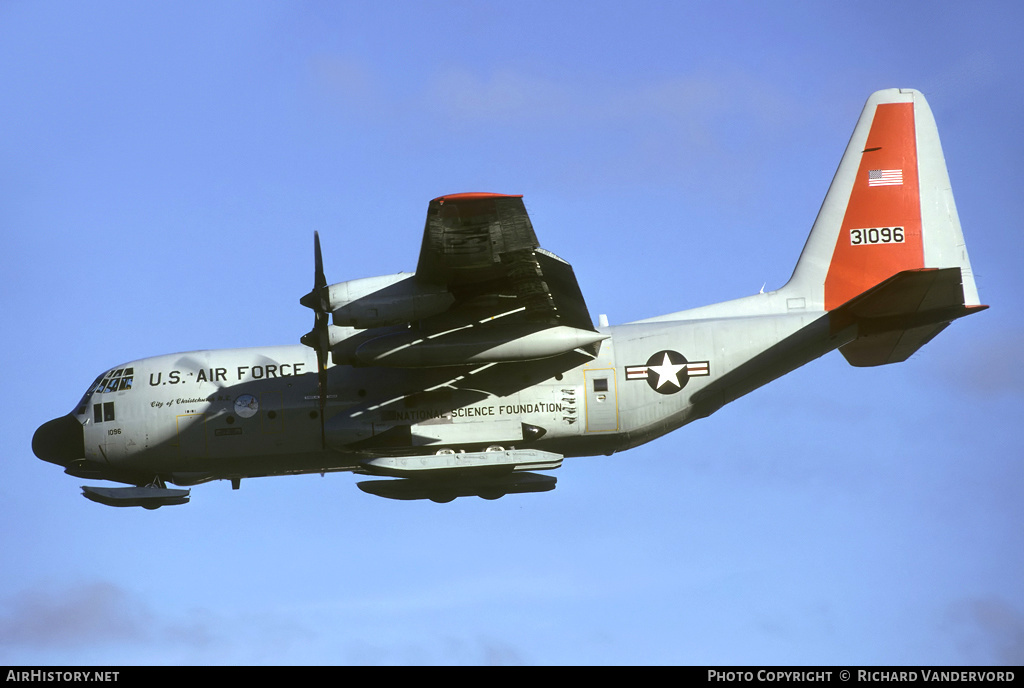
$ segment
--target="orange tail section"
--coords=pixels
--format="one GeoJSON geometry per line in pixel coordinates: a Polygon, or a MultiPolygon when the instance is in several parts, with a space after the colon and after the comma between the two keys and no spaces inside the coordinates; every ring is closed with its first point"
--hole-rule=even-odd
{"type": "Polygon", "coordinates": [[[790,282],[783,290],[807,300],[808,306],[830,312],[836,325],[858,324],[858,339],[840,349],[853,365],[877,365],[904,360],[955,318],[982,310],[932,113],[922,93],[908,89],[891,89],[873,93],[865,106],[790,282]],[[924,273],[937,270],[940,277],[924,273]]]}
{"type": "Polygon", "coordinates": [[[921,213],[914,115],[914,103],[881,103],[876,108],[824,284],[824,308],[832,310],[900,271],[925,267],[921,227],[921,213]]]}

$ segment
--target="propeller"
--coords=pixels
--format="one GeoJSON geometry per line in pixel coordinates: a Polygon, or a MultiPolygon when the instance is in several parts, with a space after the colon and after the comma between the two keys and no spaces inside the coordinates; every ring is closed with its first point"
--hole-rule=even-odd
{"type": "Polygon", "coordinates": [[[325,426],[324,413],[327,395],[327,358],[330,347],[329,316],[330,302],[326,279],[323,270],[322,256],[318,232],[314,231],[315,268],[314,285],[312,291],[300,298],[300,304],[313,310],[315,314],[314,326],[312,330],[300,338],[301,343],[314,349],[317,355],[318,390],[322,448],[326,449],[325,426]]]}

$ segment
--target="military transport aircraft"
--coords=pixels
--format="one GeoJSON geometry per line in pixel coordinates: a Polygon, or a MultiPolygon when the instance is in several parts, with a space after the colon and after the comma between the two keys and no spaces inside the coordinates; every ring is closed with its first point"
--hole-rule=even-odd
{"type": "Polygon", "coordinates": [[[442,196],[429,202],[417,271],[327,285],[316,234],[314,288],[299,301],[315,313],[314,326],[299,345],[170,354],[123,363],[99,375],[70,413],[43,424],[33,436],[33,452],[74,477],[122,482],[129,487],[83,486],[84,497],[107,505],[154,507],[188,502],[190,490],[167,488],[226,478],[237,489],[242,478],[345,470],[376,478],[357,483],[367,493],[395,499],[429,499],[440,502],[471,494],[487,498],[554,489],[556,478],[533,471],[558,468],[564,457],[609,454],[640,445],[699,418],[836,348],[853,366],[876,366],[905,360],[954,320],[981,310],[934,120],[923,95],[913,90],[889,89],[869,97],[789,283],[775,291],[616,326],[594,325],[569,263],[540,247],[520,196],[476,192],[442,196]]]}

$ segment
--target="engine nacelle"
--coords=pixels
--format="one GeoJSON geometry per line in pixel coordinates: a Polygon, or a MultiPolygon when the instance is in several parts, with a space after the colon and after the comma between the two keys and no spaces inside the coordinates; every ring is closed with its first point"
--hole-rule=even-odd
{"type": "Polygon", "coordinates": [[[413,274],[397,273],[399,274],[358,279],[331,285],[329,289],[331,308],[335,325],[366,329],[387,326],[420,320],[446,311],[454,301],[454,296],[444,287],[419,283],[413,274]]]}
{"type": "Polygon", "coordinates": [[[362,365],[396,367],[427,367],[534,360],[552,357],[602,341],[611,335],[564,326],[546,327],[538,330],[534,325],[490,325],[460,329],[439,335],[426,336],[412,329],[380,336],[359,345],[355,352],[355,360],[362,365]]]}

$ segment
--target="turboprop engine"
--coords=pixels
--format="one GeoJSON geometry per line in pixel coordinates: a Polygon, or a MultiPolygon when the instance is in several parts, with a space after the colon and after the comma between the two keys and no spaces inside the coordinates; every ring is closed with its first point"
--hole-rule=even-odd
{"type": "Polygon", "coordinates": [[[335,284],[328,287],[334,325],[365,329],[388,326],[419,320],[444,312],[454,303],[454,296],[447,288],[419,283],[412,274],[404,273],[358,279],[335,284]]]}

